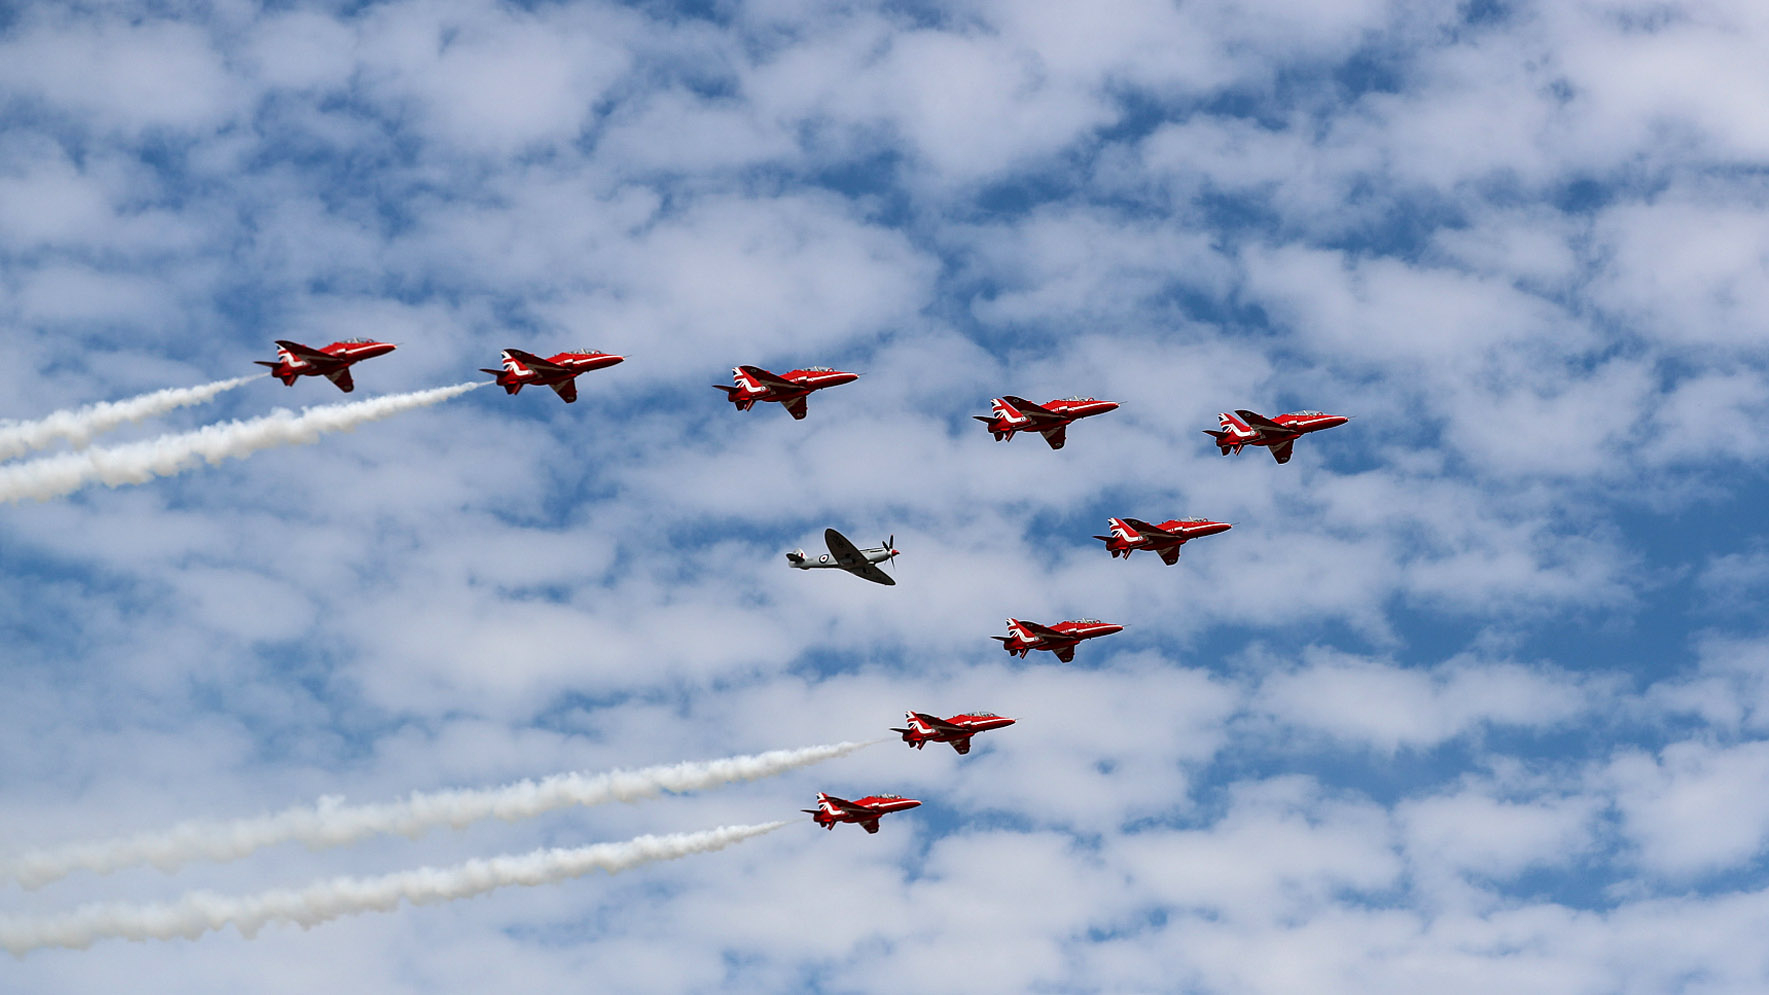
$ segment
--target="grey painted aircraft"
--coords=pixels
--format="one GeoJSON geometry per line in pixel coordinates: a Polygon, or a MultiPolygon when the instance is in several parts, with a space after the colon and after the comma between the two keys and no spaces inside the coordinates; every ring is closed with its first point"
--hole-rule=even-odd
{"type": "Polygon", "coordinates": [[[839,568],[870,581],[889,586],[894,585],[896,581],[875,564],[888,561],[899,554],[894,547],[894,535],[881,547],[860,549],[835,529],[829,528],[824,532],[829,553],[811,556],[801,548],[785,554],[790,566],[799,569],[839,568]]]}

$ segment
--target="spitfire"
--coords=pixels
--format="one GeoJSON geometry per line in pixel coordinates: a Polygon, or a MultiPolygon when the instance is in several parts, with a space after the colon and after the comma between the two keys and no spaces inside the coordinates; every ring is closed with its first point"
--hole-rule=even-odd
{"type": "Polygon", "coordinates": [[[1053,400],[1041,406],[1010,394],[993,400],[991,416],[972,416],[976,420],[984,422],[996,441],[1010,440],[1017,431],[1035,431],[1041,434],[1053,450],[1063,448],[1066,440],[1066,429],[1073,421],[1111,411],[1120,406],[1115,402],[1079,396],[1053,400]]]}
{"type": "Polygon", "coordinates": [[[534,385],[551,387],[566,404],[577,400],[576,377],[583,373],[610,367],[624,361],[624,357],[595,350],[562,352],[545,359],[517,349],[505,349],[502,354],[502,369],[481,369],[481,372],[493,374],[498,385],[504,387],[509,395],[517,395],[524,386],[534,385]]]}
{"type": "Polygon", "coordinates": [[[837,823],[859,823],[869,835],[879,832],[878,820],[883,815],[921,806],[921,801],[890,794],[866,796],[851,802],[819,791],[817,808],[802,811],[813,815],[813,821],[831,831],[837,823]]]}
{"type": "Polygon", "coordinates": [[[999,716],[987,711],[964,712],[944,720],[929,714],[910,711],[905,713],[908,728],[894,728],[890,731],[901,734],[903,741],[919,751],[928,742],[942,742],[950,744],[959,755],[969,754],[972,738],[976,733],[1005,727],[1014,724],[1016,720],[999,716]]]}
{"type": "Polygon", "coordinates": [[[740,411],[746,411],[759,402],[781,403],[796,421],[806,418],[806,398],[814,391],[853,382],[860,374],[818,366],[796,369],[779,376],[755,366],[744,365],[733,368],[734,386],[712,385],[723,392],[740,411]]]}
{"type": "Polygon", "coordinates": [[[875,564],[891,561],[898,553],[894,546],[894,534],[880,547],[860,549],[835,529],[829,527],[825,532],[825,540],[829,552],[812,557],[801,548],[785,554],[790,566],[804,570],[830,568],[839,568],[872,582],[893,587],[896,581],[875,564]]]}
{"type": "Polygon", "coordinates": [[[1093,619],[1067,620],[1048,627],[1039,624],[1010,618],[1005,621],[1010,635],[990,637],[1003,643],[1003,649],[1024,659],[1032,649],[1054,652],[1063,663],[1073,662],[1076,646],[1082,641],[1121,632],[1124,626],[1093,619]]]}
{"type": "Polygon", "coordinates": [[[1330,415],[1320,411],[1306,410],[1281,414],[1271,419],[1245,409],[1238,409],[1232,414],[1225,412],[1218,415],[1222,431],[1202,430],[1214,438],[1223,456],[1238,453],[1247,445],[1268,447],[1276,463],[1283,464],[1290,460],[1294,441],[1302,435],[1342,425],[1350,420],[1349,416],[1330,415]]]}
{"type": "Polygon", "coordinates": [[[395,350],[394,344],[363,338],[355,338],[334,342],[317,350],[289,340],[277,340],[279,360],[275,361],[254,361],[258,365],[269,367],[273,376],[282,380],[285,385],[293,386],[297,378],[303,376],[323,376],[330,380],[342,391],[348,393],[355,390],[350,367],[357,362],[386,354],[395,350]]]}
{"type": "Polygon", "coordinates": [[[1167,565],[1177,564],[1183,544],[1193,539],[1228,531],[1232,528],[1231,524],[1200,518],[1173,519],[1157,525],[1133,518],[1108,518],[1110,535],[1097,535],[1092,538],[1104,541],[1113,558],[1123,557],[1127,563],[1131,553],[1138,550],[1149,550],[1157,553],[1167,565]]]}

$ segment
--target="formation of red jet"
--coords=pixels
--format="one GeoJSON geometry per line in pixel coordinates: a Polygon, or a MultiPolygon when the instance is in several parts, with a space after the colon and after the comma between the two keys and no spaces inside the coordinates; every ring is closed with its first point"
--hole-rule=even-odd
{"type": "MultiPolygon", "coordinates": [[[[853,382],[860,374],[819,366],[799,367],[779,376],[754,365],[733,367],[733,386],[716,385],[740,412],[763,402],[779,403],[796,421],[807,417],[807,397],[816,391],[853,382]]],[[[1063,449],[1070,423],[1117,409],[1118,403],[1080,396],[1058,399],[1039,405],[1011,394],[993,400],[991,416],[976,416],[997,441],[1011,440],[1017,432],[1037,432],[1053,450],[1063,449]]],[[[1221,431],[1208,431],[1225,457],[1248,446],[1266,447],[1279,464],[1288,463],[1297,437],[1347,423],[1349,417],[1301,410],[1268,418],[1244,409],[1219,415],[1221,431]]],[[[512,396],[527,386],[549,386],[567,404],[577,400],[576,377],[620,364],[625,357],[595,350],[561,352],[546,358],[510,347],[502,352],[502,369],[482,369],[512,396]]],[[[279,339],[277,361],[257,361],[290,387],[302,376],[324,376],[346,393],[354,390],[351,368],[355,363],[394,351],[396,345],[367,339],[346,339],[318,349],[279,339]]],[[[1108,519],[1109,535],[1096,536],[1115,560],[1138,551],[1153,551],[1169,566],[1177,564],[1183,544],[1194,539],[1229,531],[1232,525],[1203,518],[1172,519],[1155,524],[1127,517],[1108,519]]],[[[1067,620],[1048,626],[1009,617],[1006,636],[994,636],[1006,652],[1026,658],[1033,649],[1051,652],[1062,662],[1071,663],[1080,642],[1120,632],[1123,626],[1094,619],[1067,620]]],[[[891,729],[917,751],[929,743],[948,743],[959,755],[968,755],[974,735],[1015,724],[1015,720],[984,711],[966,712],[946,718],[909,710],[905,727],[891,729]]],[[[869,834],[878,832],[881,816],[921,806],[921,801],[890,794],[869,795],[852,801],[819,792],[816,809],[805,809],[817,824],[832,830],[837,823],[858,823],[869,834]]]]}

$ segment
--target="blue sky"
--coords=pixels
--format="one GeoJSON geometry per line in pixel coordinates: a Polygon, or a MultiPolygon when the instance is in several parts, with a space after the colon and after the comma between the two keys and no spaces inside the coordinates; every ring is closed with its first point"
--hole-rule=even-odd
{"type": "MultiPolygon", "coordinates": [[[[1762,123],[1769,16],[1747,1],[1327,2],[509,4],[23,4],[0,20],[0,420],[247,374],[277,339],[387,338],[401,349],[357,368],[357,399],[463,382],[509,345],[544,354],[589,345],[632,357],[580,381],[580,402],[485,390],[321,440],[146,483],[0,507],[0,837],[8,851],[279,809],[326,795],[352,800],[872,737],[916,710],[991,709],[1021,720],[966,757],[886,743],[802,772],[718,791],[316,852],[281,846],[231,864],[73,876],[35,891],[0,885],[0,915],[42,915],[101,899],[160,901],[199,887],[227,893],[797,814],[815,793],[903,792],[927,802],[872,836],[801,826],[669,865],[301,929],[41,952],[0,964],[0,988],[36,992],[103,992],[152,976],[189,991],[882,990],[962,979],[970,990],[1759,992],[1767,985],[1769,753],[1765,419],[1769,414],[1769,132],[1762,123]],[[1261,452],[1224,460],[1199,432],[1238,407],[1356,414],[1278,467],[1261,452]],[[738,414],[711,389],[736,363],[862,370],[795,422],[773,407],[738,414]],[[970,418],[1001,393],[1117,399],[1054,453],[1031,437],[996,445],[970,418]],[[1165,568],[1153,556],[1113,562],[1092,538],[1111,514],[1158,520],[1193,513],[1236,523],[1165,568]],[[868,543],[896,534],[898,588],[788,571],[779,555],[834,526],[868,543]],[[990,639],[1006,616],[1126,623],[1067,664],[1007,659],[990,639]]],[[[101,446],[343,397],[325,383],[262,381],[99,439],[101,446]]]]}

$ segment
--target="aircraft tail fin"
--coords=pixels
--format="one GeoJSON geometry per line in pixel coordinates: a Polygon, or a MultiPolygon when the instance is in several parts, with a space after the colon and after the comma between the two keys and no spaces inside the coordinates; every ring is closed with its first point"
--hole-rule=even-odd
{"type": "Polygon", "coordinates": [[[1238,453],[1241,448],[1241,444],[1237,443],[1231,433],[1223,431],[1202,430],[1207,434],[1213,437],[1222,455],[1227,456],[1233,451],[1238,453]]]}
{"type": "Polygon", "coordinates": [[[480,372],[491,374],[496,378],[498,383],[505,388],[508,395],[515,395],[519,393],[523,384],[519,382],[506,382],[504,378],[505,371],[491,369],[481,368],[480,372]]]}
{"type": "Polygon", "coordinates": [[[741,411],[750,410],[755,403],[753,399],[743,396],[741,389],[733,386],[714,384],[713,387],[724,392],[729,400],[741,411]]]}

